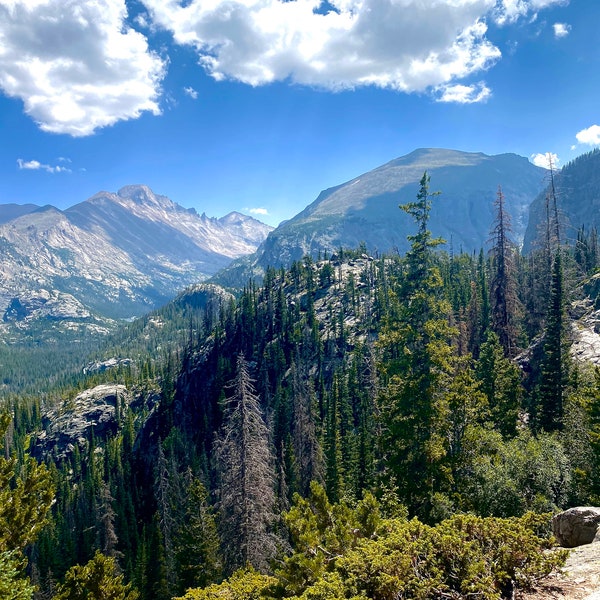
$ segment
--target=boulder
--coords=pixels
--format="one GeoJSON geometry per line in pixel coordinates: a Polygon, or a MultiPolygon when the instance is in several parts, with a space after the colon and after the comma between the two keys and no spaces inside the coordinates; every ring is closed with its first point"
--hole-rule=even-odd
{"type": "Polygon", "coordinates": [[[558,514],[553,517],[552,522],[553,533],[556,538],[559,545],[567,548],[571,548],[586,544],[592,543],[596,539],[600,520],[600,507],[574,507],[558,514]]]}

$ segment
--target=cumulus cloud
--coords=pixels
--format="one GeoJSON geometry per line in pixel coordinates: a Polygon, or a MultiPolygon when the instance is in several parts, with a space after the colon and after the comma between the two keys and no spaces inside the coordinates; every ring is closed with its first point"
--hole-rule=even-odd
{"type": "Polygon", "coordinates": [[[21,170],[41,170],[45,171],[49,173],[70,173],[71,171],[69,168],[58,165],[54,166],[42,163],[36,160],[31,160],[27,161],[23,159],[19,158],[17,161],[18,168],[21,170]]]}
{"type": "Polygon", "coordinates": [[[325,5],[319,0],[295,0],[288,2],[276,0],[190,0],[183,5],[177,0],[142,0],[155,24],[171,32],[176,43],[195,47],[201,65],[217,80],[232,79],[256,86],[282,80],[334,90],[370,85],[407,92],[419,92],[445,85],[490,67],[501,57],[500,51],[486,37],[487,27],[485,18],[494,5],[494,0],[330,0],[325,5]]]}
{"type": "Polygon", "coordinates": [[[586,129],[582,130],[576,134],[576,138],[579,143],[588,145],[593,146],[600,145],[600,126],[596,125],[592,125],[586,129]]]}
{"type": "Polygon", "coordinates": [[[491,95],[491,91],[482,81],[477,84],[471,85],[463,85],[457,84],[444,86],[438,89],[439,96],[437,102],[451,102],[464,104],[477,103],[487,100],[491,95]]]}
{"type": "MultiPolygon", "coordinates": [[[[504,24],[535,15],[544,8],[564,4],[569,0],[184,0],[139,0],[145,9],[133,17],[134,30],[128,20],[126,0],[0,0],[0,92],[23,101],[25,110],[44,131],[79,136],[91,135],[98,129],[148,113],[158,115],[168,61],[152,50],[143,32],[170,31],[176,44],[194,48],[200,65],[216,80],[230,79],[256,86],[279,80],[333,90],[372,86],[407,92],[433,92],[440,101],[466,103],[484,101],[491,94],[485,83],[460,85],[467,79],[490,68],[502,57],[499,49],[486,37],[488,21],[504,24]]],[[[192,98],[196,92],[189,87],[185,90],[192,98]]],[[[168,94],[161,101],[168,106],[168,94]]]]}
{"type": "Polygon", "coordinates": [[[556,153],[547,152],[545,153],[539,153],[531,155],[531,162],[537,166],[548,169],[551,168],[556,168],[560,162],[560,160],[556,153]]]}
{"type": "Polygon", "coordinates": [[[484,84],[457,86],[460,80],[490,68],[501,56],[500,51],[486,37],[488,20],[493,19],[499,24],[512,23],[523,17],[534,18],[538,11],[551,6],[565,4],[569,0],[327,0],[209,0],[141,0],[154,24],[171,32],[176,43],[195,47],[201,65],[217,80],[232,79],[256,86],[282,80],[334,90],[349,89],[369,85],[409,92],[434,91],[443,102],[481,102],[489,97],[490,91],[484,84]]]}
{"type": "Polygon", "coordinates": [[[269,214],[268,210],[265,208],[261,207],[258,207],[254,208],[249,208],[246,210],[252,214],[263,216],[268,216],[269,214]]]}
{"type": "Polygon", "coordinates": [[[553,25],[554,33],[555,37],[559,39],[565,37],[569,34],[571,30],[571,25],[564,23],[554,23],[553,25]]]}
{"type": "Polygon", "coordinates": [[[194,88],[190,87],[185,87],[184,90],[185,94],[195,100],[198,98],[198,93],[194,88]]]}
{"type": "Polygon", "coordinates": [[[162,59],[149,49],[147,39],[126,24],[127,10],[123,0],[0,0],[0,88],[5,94],[22,100],[26,111],[44,131],[79,136],[91,135],[97,129],[120,121],[139,117],[144,112],[160,114],[158,102],[165,65],[162,59]]]}

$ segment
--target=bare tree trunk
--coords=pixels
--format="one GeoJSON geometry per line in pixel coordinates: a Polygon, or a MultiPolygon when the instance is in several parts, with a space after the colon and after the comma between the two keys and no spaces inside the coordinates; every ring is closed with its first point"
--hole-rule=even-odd
{"type": "Polygon", "coordinates": [[[224,553],[228,570],[249,564],[260,570],[267,570],[269,561],[276,549],[275,538],[272,532],[275,516],[275,505],[273,459],[269,444],[269,432],[262,415],[259,399],[254,390],[245,358],[240,353],[237,363],[236,375],[231,384],[232,394],[227,401],[224,425],[215,443],[215,450],[219,483],[219,503],[221,535],[224,545],[224,553]]]}

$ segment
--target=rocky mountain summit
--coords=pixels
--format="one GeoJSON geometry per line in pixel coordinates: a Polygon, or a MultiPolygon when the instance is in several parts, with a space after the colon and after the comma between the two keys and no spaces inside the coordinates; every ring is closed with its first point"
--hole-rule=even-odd
{"type": "Polygon", "coordinates": [[[193,209],[185,209],[164,196],[154,194],[146,185],[125,186],[116,193],[101,192],[84,202],[63,211],[50,206],[17,208],[9,206],[0,212],[0,317],[3,330],[43,318],[80,323],[93,323],[95,318],[127,318],[144,313],[166,302],[186,286],[203,280],[228,264],[233,259],[253,252],[272,228],[248,216],[234,212],[219,219],[200,215],[193,209]]]}
{"type": "Polygon", "coordinates": [[[511,215],[514,241],[521,244],[525,232],[530,203],[545,186],[546,170],[533,165],[528,159],[514,154],[489,155],[444,149],[423,148],[394,160],[338,186],[322,191],[316,200],[296,216],[283,223],[272,232],[251,259],[245,258],[219,277],[224,284],[240,283],[252,275],[260,274],[267,266],[286,266],[308,254],[316,258],[320,252],[332,253],[341,248],[356,248],[362,243],[370,255],[394,252],[404,253],[409,247],[407,237],[413,230],[411,218],[397,207],[401,204],[414,201],[421,177],[426,170],[431,178],[430,192],[441,190],[441,195],[433,201],[429,226],[434,235],[443,237],[447,243],[446,248],[471,252],[486,248],[494,218],[494,203],[500,185],[504,194],[506,211],[511,215]]]}

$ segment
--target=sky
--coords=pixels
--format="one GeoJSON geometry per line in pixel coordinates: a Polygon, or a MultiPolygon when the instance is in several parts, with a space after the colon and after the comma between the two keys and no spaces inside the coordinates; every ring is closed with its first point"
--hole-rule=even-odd
{"type": "Polygon", "coordinates": [[[515,152],[545,167],[550,157],[557,168],[600,144],[600,1],[591,0],[0,0],[0,203],[51,205],[63,209],[83,201],[100,191],[114,192],[128,184],[142,184],[186,207],[217,218],[237,209],[274,226],[300,212],[324,189],[337,185],[418,148],[436,147],[491,154],[515,152]]]}

